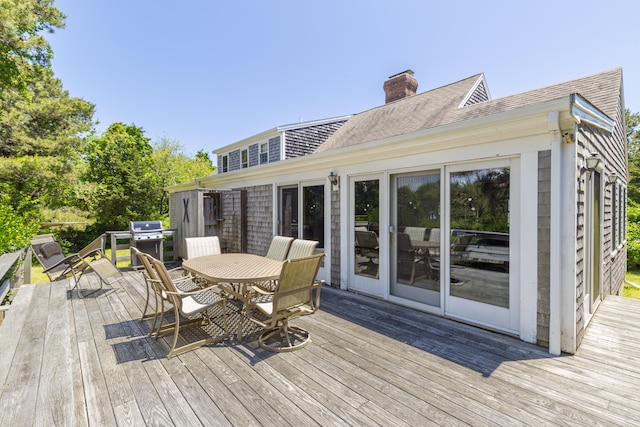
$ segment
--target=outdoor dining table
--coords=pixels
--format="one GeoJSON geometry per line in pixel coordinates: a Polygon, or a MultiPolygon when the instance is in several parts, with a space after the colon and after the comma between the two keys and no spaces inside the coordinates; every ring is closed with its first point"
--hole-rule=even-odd
{"type": "Polygon", "coordinates": [[[411,244],[414,249],[439,249],[440,247],[440,243],[439,241],[417,240],[411,240],[411,244]]]}
{"type": "MultiPolygon", "coordinates": [[[[224,253],[193,258],[183,261],[182,268],[187,271],[210,282],[220,284],[225,291],[231,296],[238,299],[243,305],[243,315],[246,304],[251,296],[249,290],[249,284],[268,281],[278,279],[284,262],[253,254],[239,253],[224,253]]],[[[241,323],[238,328],[238,341],[242,340],[241,323]]]]}

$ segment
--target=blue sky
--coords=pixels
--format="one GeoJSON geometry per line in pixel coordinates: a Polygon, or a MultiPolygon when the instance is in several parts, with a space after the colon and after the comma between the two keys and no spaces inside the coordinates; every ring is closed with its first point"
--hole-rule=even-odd
{"type": "Polygon", "coordinates": [[[95,104],[99,133],[116,121],[138,125],[153,142],[163,137],[180,142],[188,153],[210,151],[280,125],[357,113],[384,104],[383,82],[392,74],[412,68],[421,92],[484,72],[493,99],[622,66],[627,109],[640,113],[640,59],[637,27],[640,10],[640,1],[548,0],[525,1],[423,0],[269,0],[220,1],[210,0],[57,0],[55,5],[67,15],[67,27],[48,36],[55,55],[52,68],[70,94],[95,104]]]}

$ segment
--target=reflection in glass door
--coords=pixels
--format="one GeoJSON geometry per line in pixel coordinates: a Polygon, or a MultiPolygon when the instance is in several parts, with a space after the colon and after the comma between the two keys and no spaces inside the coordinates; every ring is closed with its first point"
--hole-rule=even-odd
{"type": "Polygon", "coordinates": [[[448,193],[450,224],[447,311],[454,315],[471,319],[494,326],[506,328],[510,327],[511,294],[509,273],[510,265],[510,204],[511,170],[507,162],[496,166],[472,169],[457,169],[449,174],[448,193]]]}
{"type": "Polygon", "coordinates": [[[307,186],[303,187],[303,232],[302,239],[318,241],[319,243],[316,250],[316,254],[325,252],[325,239],[324,216],[325,205],[324,204],[324,185],[315,185],[313,186],[307,186]]]}
{"type": "Polygon", "coordinates": [[[392,278],[390,291],[391,295],[440,308],[440,205],[441,187],[440,170],[393,177],[393,195],[394,199],[392,216],[394,224],[391,246],[392,267],[391,274],[392,278]]]}
{"type": "Polygon", "coordinates": [[[283,187],[280,191],[280,207],[279,230],[279,235],[298,238],[298,220],[299,216],[298,211],[298,186],[293,187],[283,187]]]}
{"type": "Polygon", "coordinates": [[[380,181],[375,179],[352,180],[350,189],[352,196],[351,202],[353,216],[351,220],[352,228],[351,242],[353,243],[351,279],[349,284],[351,289],[357,290],[368,293],[380,295],[381,291],[380,286],[380,216],[379,201],[380,195],[380,181]]]}

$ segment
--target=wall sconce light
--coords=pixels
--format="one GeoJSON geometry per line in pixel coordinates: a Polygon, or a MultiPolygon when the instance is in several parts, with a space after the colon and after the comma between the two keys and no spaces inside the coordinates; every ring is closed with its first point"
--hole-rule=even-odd
{"type": "Polygon", "coordinates": [[[591,155],[590,156],[585,158],[585,166],[582,167],[582,172],[587,171],[591,173],[592,172],[598,168],[602,162],[602,160],[598,155],[597,153],[591,153],[591,155]]]}
{"type": "Polygon", "coordinates": [[[616,183],[618,179],[618,176],[615,174],[610,174],[608,177],[608,183],[612,185],[616,183]]]}
{"type": "Polygon", "coordinates": [[[332,184],[332,188],[335,192],[338,188],[339,184],[339,177],[335,172],[331,171],[328,177],[329,182],[332,184]]]}

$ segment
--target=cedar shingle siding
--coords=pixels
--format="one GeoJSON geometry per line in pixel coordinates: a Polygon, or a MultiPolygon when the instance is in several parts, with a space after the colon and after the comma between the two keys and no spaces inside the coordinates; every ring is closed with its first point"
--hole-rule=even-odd
{"type": "Polygon", "coordinates": [[[286,149],[285,158],[293,158],[313,153],[325,140],[344,124],[345,121],[331,123],[297,129],[285,132],[285,151],[286,149]]]}
{"type": "Polygon", "coordinates": [[[268,143],[269,159],[269,163],[275,162],[280,160],[281,156],[281,151],[280,146],[281,148],[280,136],[279,136],[269,139],[268,143]]]}
{"type": "Polygon", "coordinates": [[[248,147],[248,166],[250,167],[255,166],[259,164],[259,144],[254,144],[248,147]]]}
{"type": "MultiPolygon", "coordinates": [[[[344,119],[325,123],[318,124],[310,126],[302,124],[298,127],[287,126],[288,130],[280,130],[280,133],[284,135],[285,147],[285,154],[284,158],[293,158],[312,154],[321,144],[341,127],[348,119],[344,119]]],[[[222,162],[222,157],[228,154],[228,172],[234,171],[242,168],[242,150],[247,149],[248,153],[248,167],[251,167],[260,165],[260,145],[266,141],[261,142],[249,145],[245,148],[234,150],[217,156],[218,173],[223,173],[222,162]]],[[[283,158],[282,153],[282,136],[278,136],[268,139],[268,163],[279,161],[283,158]]]]}
{"type": "Polygon", "coordinates": [[[229,153],[229,163],[228,167],[229,171],[237,170],[241,168],[241,157],[240,150],[236,150],[229,153]]]}
{"type": "Polygon", "coordinates": [[[550,241],[551,209],[551,150],[538,152],[538,253],[537,257],[538,269],[537,312],[537,336],[536,341],[540,346],[548,347],[549,343],[550,299],[550,241]]]}

